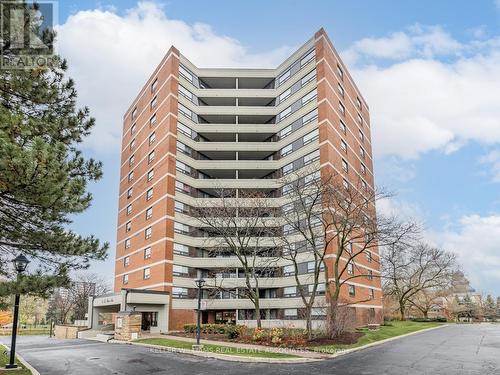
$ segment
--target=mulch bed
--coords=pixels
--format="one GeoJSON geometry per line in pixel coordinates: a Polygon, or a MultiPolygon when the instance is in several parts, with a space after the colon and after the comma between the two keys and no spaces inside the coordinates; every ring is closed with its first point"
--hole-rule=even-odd
{"type": "MultiPolygon", "coordinates": [[[[346,345],[355,344],[364,333],[360,332],[347,332],[334,339],[323,337],[317,337],[307,343],[308,346],[331,345],[346,345]]],[[[252,340],[251,336],[242,336],[235,339],[229,339],[225,334],[213,334],[201,333],[200,337],[203,339],[219,341],[239,343],[260,345],[271,346],[275,346],[267,342],[256,342],[252,340]]],[[[168,334],[172,336],[195,338],[196,334],[195,333],[177,332],[172,332],[168,334]]]]}
{"type": "Polygon", "coordinates": [[[313,346],[320,345],[347,345],[356,344],[357,340],[365,334],[362,332],[345,332],[340,336],[334,339],[322,337],[315,338],[308,343],[313,346]]]}

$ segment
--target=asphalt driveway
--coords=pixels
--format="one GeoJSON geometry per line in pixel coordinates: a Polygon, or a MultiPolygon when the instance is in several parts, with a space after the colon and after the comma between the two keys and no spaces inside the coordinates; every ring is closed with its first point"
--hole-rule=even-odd
{"type": "MultiPolygon", "coordinates": [[[[326,361],[303,364],[264,364],[231,362],[193,356],[186,354],[164,352],[156,353],[147,348],[129,345],[109,344],[84,340],[59,340],[33,336],[19,336],[18,341],[18,352],[42,374],[58,375],[69,374],[81,375],[120,374],[165,374],[174,375],[214,374],[218,375],[257,374],[261,375],[310,374],[378,374],[430,374],[434,375],[447,374],[481,375],[500,374],[500,324],[482,324],[480,325],[454,325],[422,333],[326,361]]],[[[1,337],[0,342],[8,343],[8,337],[1,337]]]]}

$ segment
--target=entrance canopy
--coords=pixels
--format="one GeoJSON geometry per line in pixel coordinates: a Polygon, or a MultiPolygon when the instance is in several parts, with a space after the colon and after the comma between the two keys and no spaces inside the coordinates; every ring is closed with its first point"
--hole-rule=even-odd
{"type": "Polygon", "coordinates": [[[145,326],[152,332],[168,332],[168,326],[169,292],[135,289],[123,289],[119,292],[100,296],[89,297],[88,327],[95,330],[105,330],[108,326],[110,330],[114,330],[114,315],[119,312],[132,311],[143,312],[145,316],[149,319],[150,323],[145,326]]]}

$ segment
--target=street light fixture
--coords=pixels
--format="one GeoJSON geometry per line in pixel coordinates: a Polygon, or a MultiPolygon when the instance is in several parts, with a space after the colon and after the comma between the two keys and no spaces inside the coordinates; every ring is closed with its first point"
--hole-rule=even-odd
{"type": "MultiPolygon", "coordinates": [[[[11,369],[19,367],[15,363],[15,350],[16,342],[19,311],[20,296],[17,292],[15,296],[14,311],[13,323],[12,330],[12,338],[10,352],[10,363],[6,365],[5,369],[11,369]]],[[[21,254],[11,261],[14,263],[14,267],[17,272],[17,279],[19,280],[21,273],[25,271],[27,266],[30,261],[22,254],[21,254]]]]}
{"type": "Polygon", "coordinates": [[[199,349],[200,341],[201,321],[201,305],[202,289],[205,283],[204,279],[200,278],[195,280],[196,285],[198,288],[198,299],[197,320],[196,342],[196,344],[199,349]]]}

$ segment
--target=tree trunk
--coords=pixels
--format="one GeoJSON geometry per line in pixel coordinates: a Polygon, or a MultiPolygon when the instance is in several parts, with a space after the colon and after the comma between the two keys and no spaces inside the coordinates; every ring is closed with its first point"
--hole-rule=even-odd
{"type": "Polygon", "coordinates": [[[405,311],[405,306],[400,300],[400,319],[401,321],[405,321],[406,320],[405,311]]]}
{"type": "Polygon", "coordinates": [[[312,306],[306,306],[306,330],[308,341],[312,340],[312,306]]]}
{"type": "Polygon", "coordinates": [[[255,300],[254,304],[255,308],[256,320],[257,328],[261,328],[262,327],[261,322],[260,309],[259,300],[258,296],[255,300]]]}

